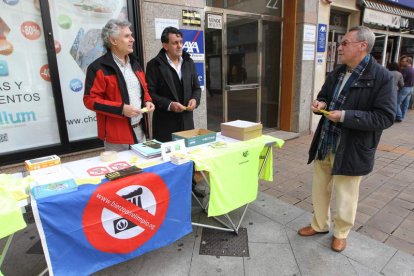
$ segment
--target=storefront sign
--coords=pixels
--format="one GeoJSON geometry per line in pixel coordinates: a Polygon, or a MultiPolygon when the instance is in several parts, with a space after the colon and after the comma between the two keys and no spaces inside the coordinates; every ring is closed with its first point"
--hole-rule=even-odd
{"type": "Polygon", "coordinates": [[[327,25],[325,24],[318,24],[318,33],[317,48],[317,52],[325,52],[326,48],[326,43],[327,25]]]}
{"type": "Polygon", "coordinates": [[[203,35],[203,31],[191,30],[181,29],[180,31],[182,32],[183,36],[183,48],[191,57],[194,61],[204,61],[204,46],[203,35]]]}
{"type": "Polygon", "coordinates": [[[400,5],[403,6],[407,6],[405,7],[413,8],[414,10],[414,1],[412,0],[384,0],[382,1],[387,2],[400,5]]]}
{"type": "Polygon", "coordinates": [[[187,25],[201,27],[201,17],[199,12],[195,11],[186,10],[182,10],[182,19],[183,25],[187,25]]]}
{"type": "Polygon", "coordinates": [[[366,8],[365,8],[364,12],[363,21],[365,23],[374,24],[382,26],[385,26],[393,28],[400,28],[400,26],[401,16],[393,14],[386,13],[366,8]]]}
{"type": "Polygon", "coordinates": [[[222,29],[222,16],[220,15],[212,14],[208,14],[207,17],[208,28],[213,29],[222,29]]]}

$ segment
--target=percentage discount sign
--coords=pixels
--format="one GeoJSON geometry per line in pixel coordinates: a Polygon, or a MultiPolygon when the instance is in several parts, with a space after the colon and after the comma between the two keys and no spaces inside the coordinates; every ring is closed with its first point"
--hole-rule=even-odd
{"type": "Polygon", "coordinates": [[[50,81],[50,74],[48,64],[43,65],[40,69],[40,74],[42,78],[46,81],[50,81]]]}
{"type": "Polygon", "coordinates": [[[31,21],[25,21],[27,22],[23,22],[20,29],[24,37],[30,40],[35,40],[39,38],[41,34],[41,29],[39,25],[35,22],[31,21]]]}

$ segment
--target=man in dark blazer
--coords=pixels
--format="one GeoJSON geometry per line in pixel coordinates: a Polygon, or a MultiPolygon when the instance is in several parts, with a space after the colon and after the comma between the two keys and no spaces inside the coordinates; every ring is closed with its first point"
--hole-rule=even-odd
{"type": "Polygon", "coordinates": [[[193,111],[200,103],[201,90],[195,65],[189,54],[183,51],[183,35],[179,30],[173,27],[166,27],[161,36],[162,48],[156,57],[147,63],[146,76],[149,92],[156,107],[153,117],[153,138],[162,142],[171,141],[171,134],[175,132],[194,129],[193,111]]]}
{"type": "Polygon", "coordinates": [[[394,121],[396,110],[396,89],[393,84],[392,75],[385,68],[378,64],[370,54],[375,42],[375,35],[370,29],[364,26],[352,27],[343,37],[338,48],[338,54],[342,62],[341,66],[329,74],[323,86],[311,106],[313,112],[321,116],[309,152],[309,159],[307,163],[314,162],[312,193],[312,200],[314,212],[311,224],[298,230],[300,236],[312,236],[318,234],[325,234],[329,232],[331,223],[330,210],[331,195],[334,191],[336,204],[331,248],[335,251],[339,252],[345,249],[347,244],[346,239],[355,222],[361,178],[373,170],[376,150],[383,130],[391,126],[394,121]]]}

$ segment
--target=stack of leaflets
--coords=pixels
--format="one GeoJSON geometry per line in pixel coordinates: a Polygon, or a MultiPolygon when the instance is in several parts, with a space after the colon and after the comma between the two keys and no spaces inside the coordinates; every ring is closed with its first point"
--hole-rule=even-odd
{"type": "Polygon", "coordinates": [[[161,156],[161,145],[162,143],[154,139],[153,140],[149,140],[145,142],[132,145],[131,146],[131,150],[145,157],[146,158],[152,158],[156,157],[161,156]]]}
{"type": "Polygon", "coordinates": [[[52,196],[56,195],[70,192],[75,191],[79,188],[74,180],[75,179],[68,179],[60,181],[46,184],[44,184],[35,186],[31,189],[33,197],[37,200],[38,199],[52,196]]]}
{"type": "Polygon", "coordinates": [[[186,155],[175,152],[177,153],[172,153],[170,156],[170,162],[176,165],[180,165],[182,164],[190,161],[186,155]]]}

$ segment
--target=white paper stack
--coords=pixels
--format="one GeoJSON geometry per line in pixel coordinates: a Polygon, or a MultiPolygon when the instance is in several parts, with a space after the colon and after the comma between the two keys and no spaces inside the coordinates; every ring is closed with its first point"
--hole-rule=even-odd
{"type": "Polygon", "coordinates": [[[190,161],[187,157],[186,155],[180,154],[178,153],[174,153],[170,155],[170,159],[171,163],[172,163],[176,165],[180,165],[182,164],[190,161]]]}

